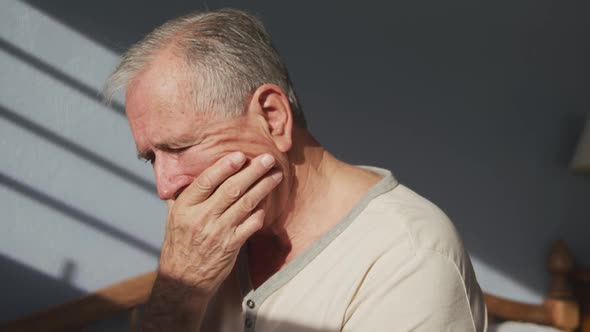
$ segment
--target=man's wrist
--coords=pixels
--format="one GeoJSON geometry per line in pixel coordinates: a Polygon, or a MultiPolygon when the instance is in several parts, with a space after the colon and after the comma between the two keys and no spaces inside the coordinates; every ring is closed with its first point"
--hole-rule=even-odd
{"type": "Polygon", "coordinates": [[[168,331],[171,326],[176,331],[198,331],[209,301],[211,296],[204,292],[182,282],[159,273],[154,283],[150,297],[146,304],[144,314],[142,320],[142,331],[159,331],[162,326],[168,331]]]}

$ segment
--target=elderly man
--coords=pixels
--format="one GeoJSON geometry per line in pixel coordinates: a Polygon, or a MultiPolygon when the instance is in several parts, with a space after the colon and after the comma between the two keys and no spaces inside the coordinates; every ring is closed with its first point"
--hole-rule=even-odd
{"type": "Polygon", "coordinates": [[[238,10],[221,10],[189,15],[166,22],[129,50],[107,84],[107,97],[122,88],[126,89],[126,111],[139,156],[153,164],[159,197],[168,203],[165,235],[156,280],[141,322],[144,331],[480,331],[486,328],[486,308],[470,262],[450,221],[437,207],[398,182],[388,170],[346,164],[328,153],[309,133],[286,68],[259,20],[238,10]]]}

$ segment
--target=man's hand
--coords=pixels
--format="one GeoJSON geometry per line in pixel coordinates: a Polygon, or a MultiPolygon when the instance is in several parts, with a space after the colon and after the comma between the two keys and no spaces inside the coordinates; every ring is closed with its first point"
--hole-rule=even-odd
{"type": "Polygon", "coordinates": [[[269,172],[276,162],[268,153],[253,159],[249,165],[240,170],[246,161],[245,155],[239,151],[222,158],[196,178],[178,197],[175,202],[169,202],[165,233],[158,273],[146,311],[146,315],[142,325],[145,330],[156,330],[193,331],[198,330],[202,316],[210,299],[232,270],[241,246],[245,243],[248,238],[263,226],[264,211],[257,206],[281,181],[282,175],[277,169],[269,172]]]}

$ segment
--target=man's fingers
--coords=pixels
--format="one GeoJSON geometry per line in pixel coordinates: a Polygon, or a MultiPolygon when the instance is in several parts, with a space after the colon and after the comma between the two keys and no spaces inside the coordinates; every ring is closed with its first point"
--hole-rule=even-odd
{"type": "Polygon", "coordinates": [[[265,213],[263,209],[258,209],[253,213],[245,220],[235,228],[234,234],[237,242],[240,246],[244,244],[246,240],[263,227],[265,213]]]}
{"type": "Polygon", "coordinates": [[[257,183],[250,188],[250,190],[246,193],[222,214],[223,219],[230,220],[232,226],[240,224],[244,218],[254,211],[261,201],[268,196],[273,189],[282,181],[282,173],[278,170],[273,170],[266,175],[257,183]]]}
{"type": "Polygon", "coordinates": [[[218,189],[209,200],[214,208],[213,213],[220,215],[247,192],[251,186],[262,178],[275,164],[275,159],[269,154],[264,154],[252,160],[250,165],[240,172],[232,176],[220,185],[218,189]]]}
{"type": "Polygon", "coordinates": [[[221,184],[230,176],[238,171],[244,164],[246,160],[246,156],[241,152],[234,152],[218,160],[215,164],[204,171],[179,195],[178,200],[182,200],[185,205],[194,205],[202,202],[208,198],[216,189],[221,184]]]}

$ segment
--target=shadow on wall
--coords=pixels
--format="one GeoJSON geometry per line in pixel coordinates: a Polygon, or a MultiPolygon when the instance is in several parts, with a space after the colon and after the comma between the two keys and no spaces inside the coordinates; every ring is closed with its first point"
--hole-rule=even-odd
{"type": "Polygon", "coordinates": [[[138,187],[142,190],[152,195],[156,194],[156,187],[152,182],[148,181],[118,165],[82,146],[69,140],[34,122],[20,115],[16,112],[10,110],[0,105],[0,118],[13,124],[48,142],[53,144],[81,158],[86,160],[103,169],[115,176],[138,187]]]}
{"type": "MultiPolygon", "coordinates": [[[[2,300],[0,304],[0,331],[7,332],[45,331],[54,330],[64,331],[64,328],[50,329],[49,326],[64,326],[71,319],[61,318],[57,316],[49,317],[45,316],[36,323],[32,321],[15,323],[16,319],[24,318],[26,312],[30,314],[53,307],[58,303],[62,303],[82,296],[87,293],[71,285],[71,280],[76,271],[76,264],[68,260],[63,264],[60,279],[54,278],[23,265],[7,257],[0,255],[0,266],[2,266],[2,281],[0,289],[2,300]],[[7,291],[4,287],[19,290],[17,291],[7,291]]],[[[84,329],[84,331],[128,331],[128,318],[125,312],[96,322],[90,325],[90,329],[84,329]]],[[[117,305],[105,299],[98,299],[96,301],[106,303],[110,306],[117,305]]],[[[89,309],[79,308],[77,312],[80,316],[84,316],[84,311],[89,309]]]]}
{"type": "MultiPolygon", "coordinates": [[[[48,129],[18,114],[18,112],[12,111],[0,105],[0,117],[25,130],[43,139],[88,161],[118,177],[136,186],[150,194],[155,195],[156,188],[153,182],[148,181],[104,158],[84,147],[64,138],[48,129]]],[[[98,103],[101,103],[101,92],[57,69],[0,37],[0,51],[10,55],[27,64],[39,70],[78,92],[80,94],[98,103]]],[[[115,101],[110,106],[111,110],[124,117],[125,115],[125,110],[123,105],[115,101]]]]}
{"type": "MultiPolygon", "coordinates": [[[[53,78],[76,91],[80,94],[96,102],[101,103],[101,93],[95,89],[57,69],[35,56],[25,51],[5,40],[0,37],[0,50],[24,62],[38,70],[53,78]]],[[[115,101],[110,106],[113,111],[121,116],[125,116],[125,109],[123,105],[115,101]]]]}
{"type": "MultiPolygon", "coordinates": [[[[156,195],[156,188],[153,182],[146,180],[132,172],[101,156],[87,148],[59,135],[51,130],[5,107],[0,104],[0,118],[36,136],[93,164],[98,167],[152,195],[156,195]]],[[[146,242],[109,225],[108,223],[86,213],[77,208],[50,196],[33,187],[18,181],[0,172],[0,185],[8,188],[89,226],[98,231],[118,239],[136,248],[154,256],[159,256],[159,249],[150,245],[146,242]]],[[[4,52],[18,59],[39,70],[70,87],[79,93],[99,103],[101,102],[100,92],[51,66],[40,59],[22,50],[4,39],[0,38],[0,52],[4,52]]],[[[124,116],[124,106],[115,102],[111,106],[111,110],[120,115],[124,116]]]]}
{"type": "Polygon", "coordinates": [[[132,0],[121,2],[114,1],[100,2],[91,2],[84,4],[70,0],[57,0],[50,3],[42,0],[25,0],[25,2],[39,9],[76,30],[117,53],[121,53],[145,34],[161,24],[164,20],[182,15],[194,10],[201,10],[208,7],[206,1],[181,0],[169,1],[164,5],[158,1],[150,0],[146,1],[132,0]]]}
{"type": "Polygon", "coordinates": [[[16,180],[0,172],[0,185],[5,187],[24,196],[50,208],[60,213],[86,225],[91,227],[97,231],[118,239],[144,252],[157,257],[159,256],[159,249],[142,240],[111,226],[106,222],[84,212],[79,209],[46,194],[37,189],[16,180]]]}
{"type": "MultiPolygon", "coordinates": [[[[66,260],[61,268],[60,280],[42,273],[0,254],[0,264],[2,271],[0,279],[0,321],[10,321],[24,317],[27,312],[43,310],[87,294],[87,292],[79,289],[72,284],[76,273],[76,263],[66,260]]],[[[118,239],[139,250],[143,251],[156,257],[159,256],[159,249],[152,246],[146,242],[111,226],[107,223],[59,200],[43,193],[38,190],[0,173],[0,185],[59,212],[98,231],[118,239]]],[[[93,324],[92,329],[84,331],[128,331],[126,314],[120,314],[93,324]]],[[[39,327],[23,330],[19,328],[6,331],[39,331],[48,329],[39,327]]],[[[4,331],[2,324],[0,324],[0,331],[4,331]]]]}
{"type": "Polygon", "coordinates": [[[129,245],[155,257],[159,257],[160,253],[159,249],[142,240],[111,226],[106,222],[88,214],[81,210],[46,194],[32,187],[18,181],[4,174],[0,173],[0,185],[7,188],[54,210],[77,221],[85,224],[100,232],[122,241],[129,245]]]}
{"type": "Polygon", "coordinates": [[[2,280],[0,288],[0,297],[3,299],[0,302],[0,320],[6,321],[15,319],[21,316],[32,308],[39,310],[54,305],[56,300],[64,302],[66,300],[81,296],[85,293],[69,283],[71,277],[75,270],[76,266],[71,262],[66,261],[62,269],[62,280],[56,279],[35,270],[0,254],[0,265],[2,268],[2,280]],[[11,291],[7,291],[8,288],[13,289],[18,289],[18,292],[11,291]]]}

